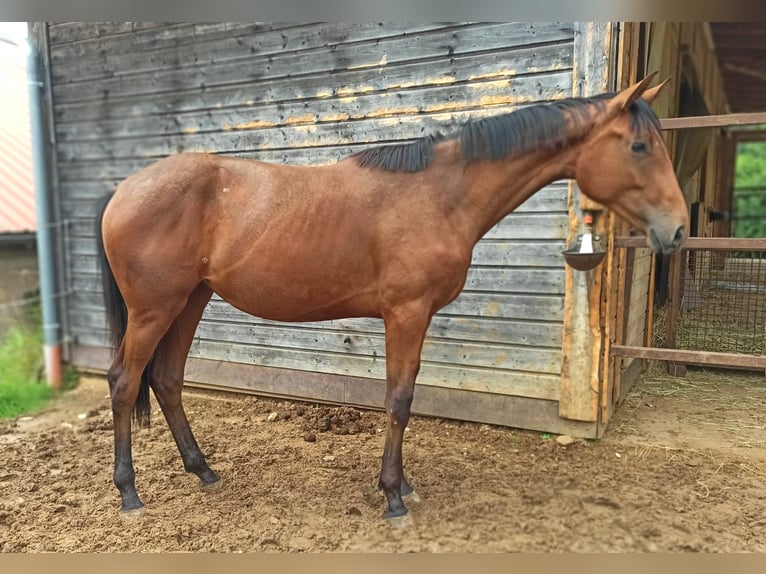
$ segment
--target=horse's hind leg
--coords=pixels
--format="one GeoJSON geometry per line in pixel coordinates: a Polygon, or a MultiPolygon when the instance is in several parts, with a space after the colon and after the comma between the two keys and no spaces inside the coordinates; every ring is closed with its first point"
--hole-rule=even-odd
{"type": "Polygon", "coordinates": [[[131,415],[137,399],[143,373],[156,348],[179,309],[170,308],[159,311],[146,311],[129,314],[130,319],[124,337],[114,361],[108,373],[113,415],[115,450],[114,482],[121,495],[122,502],[121,511],[137,510],[143,506],[135,487],[135,474],[132,459],[131,432],[131,415]]]}
{"type": "Polygon", "coordinates": [[[219,483],[220,477],[210,469],[193,435],[182,405],[182,389],[185,364],[197,325],[213,292],[205,285],[200,283],[190,296],[186,306],[173,323],[159,345],[153,364],[150,382],[179,450],[186,471],[196,474],[199,478],[203,488],[208,488],[219,483]]]}

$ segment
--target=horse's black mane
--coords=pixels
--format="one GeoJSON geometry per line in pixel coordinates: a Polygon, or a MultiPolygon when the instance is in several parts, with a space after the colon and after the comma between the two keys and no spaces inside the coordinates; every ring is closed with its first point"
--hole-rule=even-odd
{"type": "MultiPolygon", "coordinates": [[[[557,150],[569,144],[570,138],[567,134],[567,117],[571,118],[577,128],[574,133],[583,134],[592,126],[588,106],[593,104],[603,107],[607,99],[614,97],[617,93],[606,93],[594,97],[565,99],[550,103],[527,107],[510,113],[468,121],[452,134],[446,136],[439,133],[401,144],[377,146],[352,155],[360,166],[378,168],[390,171],[417,172],[426,168],[431,164],[434,145],[441,141],[460,138],[462,159],[467,162],[482,159],[501,160],[509,156],[526,153],[537,150],[557,150]]],[[[632,131],[637,134],[653,129],[660,130],[659,120],[645,100],[640,98],[629,107],[632,119],[632,131]]]]}

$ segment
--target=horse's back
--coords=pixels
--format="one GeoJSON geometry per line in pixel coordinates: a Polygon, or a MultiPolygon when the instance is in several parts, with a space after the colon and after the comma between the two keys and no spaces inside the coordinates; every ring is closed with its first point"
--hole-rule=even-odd
{"type": "Polygon", "coordinates": [[[210,188],[213,183],[221,177],[221,158],[213,154],[193,153],[184,153],[171,155],[155,162],[129,176],[117,186],[112,202],[131,202],[136,208],[145,203],[156,204],[164,200],[172,201],[180,197],[188,197],[190,193],[197,192],[210,188]]]}

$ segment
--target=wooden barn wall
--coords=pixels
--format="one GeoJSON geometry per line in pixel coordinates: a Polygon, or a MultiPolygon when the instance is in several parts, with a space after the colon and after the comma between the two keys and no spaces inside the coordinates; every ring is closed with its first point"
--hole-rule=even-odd
{"type": "MultiPolygon", "coordinates": [[[[451,127],[466,118],[511,111],[517,107],[572,94],[573,25],[565,23],[441,24],[306,24],[60,23],[48,25],[48,37],[60,204],[66,227],[67,314],[74,345],[106,347],[107,337],[94,240],[94,217],[97,201],[129,174],[168,154],[185,151],[203,151],[294,164],[330,163],[372,144],[406,140],[451,127]]],[[[559,399],[564,282],[563,249],[568,227],[566,185],[563,181],[539,192],[489,232],[476,248],[464,293],[434,319],[424,349],[419,384],[552,400],[559,399]]],[[[305,324],[280,324],[252,318],[214,297],[203,316],[191,352],[192,357],[367,378],[384,378],[384,339],[381,321],[365,319],[305,324]]]]}

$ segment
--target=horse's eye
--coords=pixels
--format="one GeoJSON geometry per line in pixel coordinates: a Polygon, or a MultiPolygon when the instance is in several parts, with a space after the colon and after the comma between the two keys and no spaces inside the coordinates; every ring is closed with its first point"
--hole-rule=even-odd
{"type": "Polygon", "coordinates": [[[647,144],[643,141],[634,141],[631,146],[631,150],[635,153],[643,153],[647,151],[647,144]]]}

